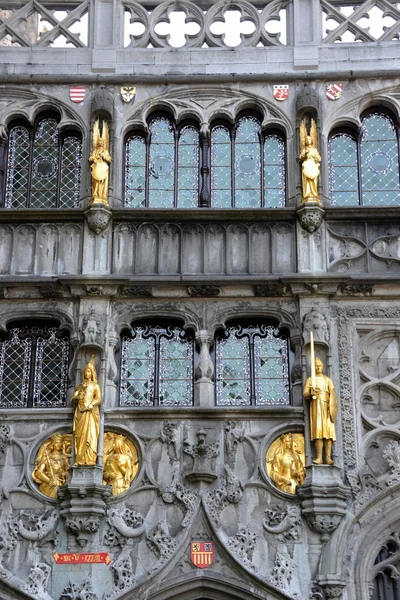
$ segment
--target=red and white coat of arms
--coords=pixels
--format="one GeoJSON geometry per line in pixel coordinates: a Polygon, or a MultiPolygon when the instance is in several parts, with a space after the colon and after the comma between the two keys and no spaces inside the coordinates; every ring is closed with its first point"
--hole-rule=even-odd
{"type": "Polygon", "coordinates": [[[289,95],[289,86],[287,85],[274,85],[273,88],[273,95],[275,99],[279,101],[283,101],[287,99],[289,95]]]}

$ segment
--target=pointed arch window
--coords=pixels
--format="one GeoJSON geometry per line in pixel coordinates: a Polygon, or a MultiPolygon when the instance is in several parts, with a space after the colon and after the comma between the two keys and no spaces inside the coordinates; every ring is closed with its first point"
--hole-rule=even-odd
{"type": "Polygon", "coordinates": [[[60,134],[57,120],[51,116],[39,120],[34,128],[30,128],[22,124],[11,126],[9,133],[5,201],[5,208],[73,208],[79,206],[82,156],[82,144],[80,136],[76,133],[72,132],[60,134]]]}
{"type": "Polygon", "coordinates": [[[173,325],[140,325],[133,327],[131,335],[122,337],[120,399],[120,406],[148,407],[153,406],[193,406],[193,381],[194,339],[180,327],[173,325]]]}
{"type": "Polygon", "coordinates": [[[22,324],[17,323],[9,329],[8,335],[0,339],[0,408],[52,408],[66,406],[70,346],[68,334],[52,323],[22,324]]]}
{"type": "Polygon", "coordinates": [[[263,324],[258,325],[233,325],[228,327],[224,333],[216,338],[215,350],[216,364],[216,405],[221,406],[236,406],[245,405],[268,406],[282,406],[290,404],[289,360],[290,354],[289,340],[285,335],[281,335],[274,326],[263,324]]]}
{"type": "Polygon", "coordinates": [[[125,146],[125,186],[124,205],[129,208],[194,208],[198,206],[199,188],[199,132],[197,126],[193,124],[187,124],[177,127],[169,117],[163,116],[157,116],[150,121],[148,135],[146,136],[135,133],[128,136],[125,146]]]}
{"type": "Polygon", "coordinates": [[[342,130],[334,133],[330,136],[328,145],[329,161],[329,183],[330,201],[333,206],[394,206],[400,203],[399,155],[398,134],[394,121],[389,113],[373,111],[366,114],[362,120],[362,127],[359,135],[355,135],[351,130],[342,130]]]}
{"type": "Polygon", "coordinates": [[[285,145],[282,136],[276,132],[270,132],[262,133],[260,121],[253,116],[242,116],[237,122],[233,129],[224,124],[218,124],[213,127],[211,133],[211,206],[217,208],[256,208],[260,207],[271,208],[284,207],[286,198],[285,145]]]}

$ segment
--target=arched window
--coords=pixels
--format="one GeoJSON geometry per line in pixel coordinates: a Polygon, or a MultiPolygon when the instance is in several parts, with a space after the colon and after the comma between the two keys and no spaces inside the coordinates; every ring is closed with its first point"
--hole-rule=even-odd
{"type": "Polygon", "coordinates": [[[260,122],[254,116],[243,116],[237,122],[233,129],[223,124],[218,124],[213,127],[211,133],[211,205],[215,208],[256,208],[260,207],[275,208],[285,206],[285,145],[281,136],[273,131],[262,134],[260,122]]]}
{"type": "Polygon", "coordinates": [[[398,147],[398,134],[393,120],[389,114],[375,111],[366,114],[362,120],[362,126],[360,134],[356,136],[349,130],[334,132],[329,139],[329,179],[330,201],[332,206],[353,206],[357,205],[372,206],[391,206],[400,204],[399,156],[398,147]]]}
{"type": "Polygon", "coordinates": [[[193,208],[198,206],[199,188],[199,130],[194,124],[185,124],[178,128],[169,117],[161,116],[152,119],[149,124],[149,131],[147,136],[139,135],[135,133],[128,136],[125,146],[125,186],[124,205],[129,208],[172,208],[176,207],[185,208],[193,208]]]}
{"type": "Polygon", "coordinates": [[[16,323],[10,327],[8,335],[0,339],[0,408],[24,408],[28,407],[47,408],[61,407],[66,405],[69,357],[70,353],[69,337],[65,331],[59,329],[55,323],[16,323]]]}
{"type": "Polygon", "coordinates": [[[73,208],[79,206],[82,153],[82,145],[80,137],[75,133],[58,134],[58,121],[52,117],[48,117],[40,119],[33,129],[21,124],[12,126],[9,133],[5,202],[5,208],[73,208]]]}
{"type": "Polygon", "coordinates": [[[153,326],[147,325],[137,325],[133,327],[131,335],[122,337],[121,375],[120,382],[120,406],[191,406],[193,402],[193,381],[194,339],[180,327],[157,324],[153,326]]]}
{"type": "Polygon", "coordinates": [[[376,574],[373,583],[373,592],[371,598],[373,600],[400,600],[400,582],[398,575],[400,564],[400,552],[397,534],[394,534],[390,540],[382,547],[375,561],[373,570],[376,574]]]}
{"type": "Polygon", "coordinates": [[[277,406],[290,404],[289,359],[290,348],[288,338],[278,332],[274,326],[262,324],[258,325],[235,325],[227,327],[223,335],[217,336],[215,345],[216,367],[216,404],[220,406],[237,405],[277,406]]]}

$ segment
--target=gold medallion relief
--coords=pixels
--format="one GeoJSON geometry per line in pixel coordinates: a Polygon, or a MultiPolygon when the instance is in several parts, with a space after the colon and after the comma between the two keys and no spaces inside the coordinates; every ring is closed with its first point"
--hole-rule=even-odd
{"type": "Polygon", "coordinates": [[[268,449],[266,457],[266,466],[268,475],[279,489],[290,494],[295,494],[297,486],[303,483],[305,476],[305,462],[304,435],[299,433],[285,433],[275,440],[268,449]]]}
{"type": "MultiPolygon", "coordinates": [[[[45,441],[39,449],[32,474],[33,479],[43,494],[52,498],[57,498],[57,488],[66,484],[71,460],[72,434],[55,434],[45,441]]],[[[138,451],[134,443],[126,436],[112,432],[106,432],[104,436],[103,477],[103,484],[112,486],[112,495],[118,495],[128,490],[138,471],[139,467],[138,451]]]]}

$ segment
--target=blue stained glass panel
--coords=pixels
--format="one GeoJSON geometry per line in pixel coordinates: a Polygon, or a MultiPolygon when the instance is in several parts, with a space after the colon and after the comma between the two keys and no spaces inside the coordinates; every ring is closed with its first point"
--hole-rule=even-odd
{"type": "Polygon", "coordinates": [[[198,206],[199,181],[199,136],[198,131],[195,127],[187,126],[181,130],[179,137],[178,160],[178,206],[184,208],[192,208],[198,206]]]}
{"type": "Polygon", "coordinates": [[[28,130],[24,127],[18,126],[11,129],[9,136],[9,142],[6,185],[5,200],[5,208],[23,208],[27,206],[28,198],[28,181],[29,165],[30,143],[28,130]]]}
{"type": "Polygon", "coordinates": [[[333,206],[355,206],[359,204],[358,168],[357,159],[357,142],[350,135],[342,133],[332,136],[329,140],[328,150],[329,166],[329,193],[330,201],[333,206]]]}
{"type": "Polygon", "coordinates": [[[146,147],[145,138],[138,136],[132,136],[127,142],[126,146],[125,163],[125,199],[124,203],[127,208],[143,208],[146,204],[146,147]]]}
{"type": "Polygon", "coordinates": [[[31,193],[30,206],[33,208],[53,208],[57,206],[58,161],[59,148],[58,135],[58,125],[56,120],[52,119],[43,119],[39,124],[34,135],[31,183],[31,193]]]}
{"type": "Polygon", "coordinates": [[[161,337],[160,342],[160,405],[165,406],[188,406],[192,405],[193,401],[193,340],[189,339],[185,340],[181,338],[181,329],[175,329],[173,332],[173,338],[161,337]]]}
{"type": "Polygon", "coordinates": [[[232,204],[232,183],[231,150],[231,140],[229,131],[226,127],[218,126],[212,129],[211,140],[211,201],[212,207],[219,208],[229,208],[232,204]]]}
{"type": "Polygon", "coordinates": [[[154,208],[174,208],[175,184],[175,142],[172,124],[169,120],[163,117],[160,117],[153,120],[149,127],[151,137],[150,146],[149,185],[149,207],[154,208]]]}
{"type": "Polygon", "coordinates": [[[285,170],[285,146],[283,140],[276,135],[267,135],[264,141],[264,206],[268,208],[276,208],[285,206],[286,193],[285,170]]]}
{"type": "Polygon", "coordinates": [[[261,206],[261,166],[260,143],[260,124],[254,117],[243,117],[237,123],[235,139],[235,207],[240,208],[255,208],[261,206]]]}

